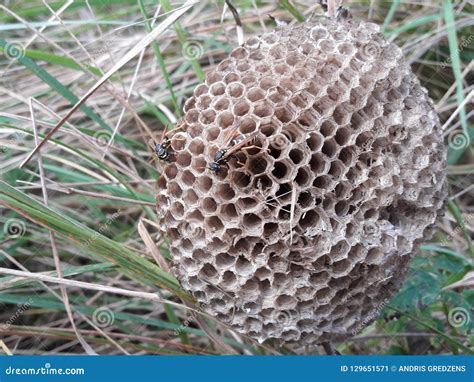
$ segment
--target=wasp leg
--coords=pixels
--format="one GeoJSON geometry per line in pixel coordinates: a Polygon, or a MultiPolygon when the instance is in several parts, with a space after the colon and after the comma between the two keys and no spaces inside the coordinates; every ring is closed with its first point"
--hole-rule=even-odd
{"type": "Polygon", "coordinates": [[[269,152],[270,152],[268,148],[265,149],[259,146],[253,145],[249,146],[246,146],[241,148],[242,152],[243,150],[247,150],[250,149],[255,148],[269,152]]]}
{"type": "Polygon", "coordinates": [[[268,17],[278,26],[285,26],[289,24],[286,21],[282,20],[279,19],[270,14],[268,14],[268,17]]]}
{"type": "Polygon", "coordinates": [[[236,23],[239,27],[242,27],[242,22],[241,22],[239,14],[237,10],[231,2],[230,0],[225,0],[225,2],[229,8],[233,16],[236,23]]]}

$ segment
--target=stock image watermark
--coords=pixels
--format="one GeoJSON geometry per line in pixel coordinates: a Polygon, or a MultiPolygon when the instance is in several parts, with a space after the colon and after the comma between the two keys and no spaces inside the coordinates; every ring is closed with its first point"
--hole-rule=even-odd
{"type": "Polygon", "coordinates": [[[102,307],[97,309],[93,312],[93,315],[92,320],[95,325],[101,328],[104,328],[112,326],[115,321],[115,316],[114,312],[110,309],[106,307],[102,307]]]}
{"type": "Polygon", "coordinates": [[[469,146],[471,141],[470,137],[466,132],[459,130],[454,130],[449,134],[448,139],[448,146],[455,150],[461,150],[465,149],[469,146]]]}
{"type": "Polygon", "coordinates": [[[464,216],[462,221],[440,242],[440,245],[445,246],[454,239],[457,235],[462,234],[463,230],[465,229],[467,224],[471,225],[474,224],[474,213],[472,213],[464,216]]]}
{"type": "Polygon", "coordinates": [[[466,327],[470,324],[471,320],[471,316],[469,311],[465,308],[461,307],[455,307],[448,312],[448,321],[451,326],[455,328],[459,328],[466,327]]]}
{"type": "Polygon", "coordinates": [[[24,220],[16,218],[12,218],[5,221],[3,228],[3,234],[5,239],[17,239],[22,237],[26,232],[26,224],[24,220]]]}
{"type": "MultiPolygon", "coordinates": [[[[474,34],[472,34],[467,37],[463,36],[460,41],[458,45],[457,51],[458,55],[460,53],[468,47],[473,41],[474,43],[474,34]]],[[[441,63],[440,67],[441,69],[445,69],[446,67],[452,63],[452,61],[451,56],[441,63]]]]}
{"type": "Polygon", "coordinates": [[[369,324],[379,317],[380,314],[384,307],[388,304],[390,300],[387,297],[386,299],[382,301],[382,303],[378,305],[374,311],[373,311],[366,317],[364,319],[351,333],[354,336],[358,334],[369,324]]]}
{"type": "Polygon", "coordinates": [[[0,155],[8,153],[9,149],[9,146],[13,146],[17,144],[21,140],[20,135],[21,134],[15,133],[14,132],[13,137],[12,137],[5,139],[1,139],[0,142],[0,155]]]}
{"type": "Polygon", "coordinates": [[[0,333],[7,331],[19,318],[22,314],[30,308],[33,301],[31,298],[28,301],[18,306],[17,310],[14,313],[5,323],[0,324],[0,333]]]}
{"type": "Polygon", "coordinates": [[[25,55],[25,49],[23,45],[15,42],[16,43],[6,43],[3,48],[3,54],[9,61],[13,61],[21,59],[26,56],[25,55]]]}
{"type": "Polygon", "coordinates": [[[112,133],[106,130],[98,130],[93,136],[93,140],[94,144],[100,148],[106,147],[109,143],[112,137],[112,133]]]}
{"type": "Polygon", "coordinates": [[[5,375],[10,376],[21,375],[19,376],[30,375],[63,375],[65,376],[70,375],[72,376],[77,375],[85,375],[85,369],[77,367],[78,368],[58,368],[52,367],[51,363],[46,363],[40,367],[23,367],[19,368],[10,366],[4,369],[5,375]]]}
{"type": "Polygon", "coordinates": [[[201,43],[195,40],[191,40],[193,41],[188,41],[182,45],[182,54],[185,59],[190,60],[195,60],[199,59],[203,56],[204,52],[204,49],[201,43]]]}
{"type": "Polygon", "coordinates": [[[84,246],[88,247],[94,243],[96,241],[98,237],[108,230],[109,226],[120,216],[119,212],[117,211],[108,218],[99,228],[94,234],[85,241],[83,243],[84,246]]]}

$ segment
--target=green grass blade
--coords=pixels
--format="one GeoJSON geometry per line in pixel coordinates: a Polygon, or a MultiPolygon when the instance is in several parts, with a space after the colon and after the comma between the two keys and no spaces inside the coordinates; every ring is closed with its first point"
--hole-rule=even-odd
{"type": "MultiPolygon", "coordinates": [[[[17,62],[18,61],[51,87],[55,91],[66,99],[73,105],[80,100],[66,87],[60,83],[57,79],[52,76],[43,68],[39,66],[31,59],[25,56],[17,58],[17,62]]],[[[89,107],[85,105],[81,105],[80,108],[86,115],[100,125],[104,129],[111,132],[111,128],[104,122],[102,118],[98,115],[89,107]]],[[[0,46],[4,49],[8,42],[0,38],[0,46]]]]}
{"type": "MultiPolygon", "coordinates": [[[[100,160],[96,159],[80,150],[65,144],[60,140],[51,138],[49,142],[50,144],[54,144],[60,147],[69,153],[74,155],[86,161],[94,168],[107,174],[120,183],[126,190],[127,194],[121,194],[121,196],[130,197],[136,200],[141,200],[151,202],[155,200],[149,196],[139,196],[136,191],[127,184],[126,181],[120,174],[113,170],[100,160]]],[[[13,130],[29,136],[33,135],[32,131],[10,126],[8,127],[13,130]]],[[[153,218],[153,214],[148,207],[143,207],[144,210],[150,218],[153,218]]],[[[45,135],[39,134],[42,139],[45,135]]],[[[45,164],[45,168],[50,165],[45,164]]],[[[16,166],[13,162],[12,167],[16,166]]]]}
{"type": "MultiPolygon", "coordinates": [[[[29,2],[24,2],[15,11],[18,15],[25,19],[29,19],[44,16],[51,16],[49,11],[44,5],[39,5],[29,6],[29,2]]],[[[122,6],[130,6],[134,4],[135,0],[88,0],[90,5],[97,8],[109,6],[114,4],[118,4],[122,6]]],[[[68,8],[70,11],[84,7],[86,7],[86,0],[74,0],[68,8]]],[[[57,11],[62,6],[64,2],[58,1],[52,1],[47,3],[53,10],[57,11]]],[[[16,20],[13,16],[0,13],[0,19],[3,22],[11,22],[16,20]]]]}
{"type": "MultiPolygon", "coordinates": [[[[182,47],[185,47],[188,41],[186,35],[186,34],[178,21],[174,23],[177,35],[179,40],[182,47]]],[[[191,64],[196,74],[200,81],[204,81],[205,75],[198,61],[194,58],[190,58],[191,64]]],[[[171,12],[172,8],[169,0],[159,0],[160,3],[165,11],[166,12],[171,12]]]]}
{"type": "Polygon", "coordinates": [[[466,227],[466,225],[460,210],[455,201],[451,200],[447,203],[448,210],[451,212],[452,215],[455,219],[458,225],[461,229],[468,246],[468,251],[471,257],[474,259],[474,250],[470,234],[466,227]]]}
{"type": "Polygon", "coordinates": [[[32,221],[57,233],[80,246],[87,248],[88,252],[94,254],[99,258],[113,263],[119,266],[126,275],[138,281],[162,287],[168,290],[187,301],[192,301],[192,298],[181,289],[176,279],[170,274],[164,271],[151,262],[141,257],[121,244],[114,241],[102,235],[88,227],[61,213],[47,207],[4,182],[0,180],[0,204],[17,212],[32,221]]]}
{"type": "MultiPolygon", "coordinates": [[[[28,303],[33,307],[57,311],[61,311],[65,310],[63,303],[52,297],[43,297],[40,295],[27,296],[18,294],[10,294],[2,293],[0,296],[0,301],[4,303],[11,303],[19,305],[28,303]]],[[[159,319],[145,318],[138,315],[118,312],[114,312],[114,319],[121,321],[126,321],[153,326],[165,330],[184,330],[190,333],[203,336],[205,334],[201,331],[197,329],[187,327],[185,328],[159,319]]],[[[86,315],[92,316],[95,310],[94,307],[83,305],[79,305],[80,301],[76,301],[72,309],[86,315]]]]}
{"type": "Polygon", "coordinates": [[[460,261],[466,266],[472,266],[471,262],[465,257],[450,249],[442,247],[436,245],[432,245],[426,244],[427,245],[422,245],[420,246],[420,250],[425,251],[431,251],[437,253],[446,255],[451,256],[456,259],[460,261]]]}
{"type": "MultiPolygon", "coordinates": [[[[181,115],[180,109],[174,92],[173,88],[164,60],[163,56],[159,47],[157,43],[154,41],[150,44],[155,53],[157,61],[159,65],[167,86],[174,109],[177,116],[180,117],[181,115]]],[[[152,32],[152,26],[148,20],[145,8],[142,0],[138,0],[139,7],[142,14],[145,19],[145,25],[148,33],[152,32]]]]}
{"type": "Polygon", "coordinates": [[[281,0],[280,3],[284,8],[288,10],[288,11],[296,20],[300,22],[304,22],[305,20],[305,16],[294,6],[287,0],[281,0]]]}
{"type": "Polygon", "coordinates": [[[385,34],[390,37],[396,37],[401,34],[407,32],[414,30],[420,27],[430,23],[434,23],[442,19],[442,15],[438,14],[434,14],[432,15],[427,15],[423,17],[417,18],[418,19],[408,21],[400,26],[389,31],[385,31],[385,34]]]}
{"type": "Polygon", "coordinates": [[[387,29],[388,26],[393,19],[394,16],[400,4],[401,0],[394,0],[392,3],[388,13],[385,19],[381,29],[382,33],[385,33],[387,29]]]}
{"type": "Polygon", "coordinates": [[[448,342],[462,350],[467,354],[474,354],[474,351],[458,341],[450,336],[441,331],[429,324],[419,319],[415,316],[391,306],[387,304],[387,308],[391,309],[395,311],[400,314],[404,315],[408,317],[415,322],[424,327],[432,331],[440,336],[448,342]]]}
{"type": "MultiPolygon", "coordinates": [[[[66,68],[73,69],[79,71],[83,71],[80,65],[79,65],[73,60],[67,57],[64,57],[38,50],[26,49],[24,52],[25,56],[34,60],[39,60],[47,62],[54,65],[58,65],[66,68]]],[[[100,77],[103,73],[97,68],[88,64],[87,67],[90,72],[100,77]]],[[[0,52],[3,52],[4,48],[0,46],[0,52]]]]}
{"type": "MultiPolygon", "coordinates": [[[[451,64],[455,78],[456,90],[456,99],[458,105],[462,104],[464,98],[464,94],[462,76],[461,63],[459,55],[459,48],[456,29],[454,14],[451,0],[444,0],[443,5],[443,12],[447,30],[451,64]]],[[[459,113],[459,116],[463,130],[466,136],[469,137],[469,133],[468,128],[465,110],[463,106],[459,113]]],[[[455,158],[451,156],[450,160],[452,161],[461,156],[467,147],[457,149],[455,158]]]]}
{"type": "MultiPolygon", "coordinates": [[[[147,325],[166,330],[177,330],[203,337],[207,337],[207,334],[202,330],[183,325],[178,325],[158,319],[143,317],[139,315],[127,313],[114,312],[114,319],[118,321],[138,323],[138,324],[147,325]]],[[[0,296],[0,302],[18,305],[28,304],[33,307],[44,309],[49,309],[55,311],[66,311],[63,303],[52,298],[46,298],[38,295],[28,296],[17,294],[10,294],[2,293],[0,296]]],[[[86,315],[92,316],[96,308],[89,306],[77,304],[72,306],[73,310],[86,315]]],[[[253,350],[251,346],[241,343],[229,338],[223,338],[224,342],[237,348],[244,349],[253,350]]]]}

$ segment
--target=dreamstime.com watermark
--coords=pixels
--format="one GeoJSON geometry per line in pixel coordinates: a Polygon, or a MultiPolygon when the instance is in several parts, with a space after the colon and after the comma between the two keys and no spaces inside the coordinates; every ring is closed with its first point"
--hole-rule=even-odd
{"type": "Polygon", "coordinates": [[[5,154],[8,152],[9,148],[9,146],[13,146],[17,144],[21,139],[21,135],[17,133],[14,133],[12,138],[2,139],[0,141],[0,155],[5,154]]]}
{"type": "Polygon", "coordinates": [[[204,50],[204,49],[201,43],[197,41],[193,40],[191,41],[187,41],[182,47],[182,54],[185,59],[190,60],[198,60],[203,56],[204,50]]]}
{"type": "Polygon", "coordinates": [[[1,323],[0,326],[0,333],[1,333],[8,330],[18,319],[21,315],[23,313],[28,310],[31,307],[32,301],[31,297],[28,301],[19,306],[17,310],[15,312],[5,323],[1,323]]]}
{"type": "Polygon", "coordinates": [[[377,306],[377,308],[366,317],[364,319],[351,333],[354,337],[356,335],[369,324],[377,318],[384,307],[388,304],[390,300],[387,297],[386,299],[382,301],[382,303],[377,306]]]}
{"type": "Polygon", "coordinates": [[[19,368],[10,366],[4,369],[5,375],[85,375],[85,368],[56,368],[52,367],[50,363],[45,363],[45,365],[41,367],[30,367],[26,368],[26,367],[19,368]]]}
{"type": "MultiPolygon", "coordinates": [[[[474,41],[474,34],[472,34],[467,37],[462,37],[462,38],[458,45],[457,52],[458,54],[464,50],[467,47],[474,41]]],[[[451,64],[451,57],[448,57],[446,60],[441,63],[440,68],[442,69],[446,68],[447,65],[451,64]]]]}
{"type": "Polygon", "coordinates": [[[119,216],[119,212],[116,212],[108,218],[99,228],[95,233],[84,242],[84,246],[88,247],[101,235],[105,232],[108,228],[119,216]]]}
{"type": "Polygon", "coordinates": [[[113,325],[113,324],[115,320],[115,315],[113,311],[106,307],[101,307],[96,309],[93,313],[93,320],[94,324],[101,328],[105,328],[113,325]]]}
{"type": "Polygon", "coordinates": [[[451,241],[454,240],[452,239],[463,232],[463,231],[466,227],[466,223],[470,225],[474,224],[474,213],[470,213],[470,214],[465,215],[463,219],[460,224],[456,226],[456,228],[449,233],[440,243],[440,245],[445,246],[451,241]]]}
{"type": "Polygon", "coordinates": [[[22,237],[26,232],[26,225],[24,221],[20,219],[14,218],[12,218],[7,220],[3,226],[3,234],[6,240],[7,239],[18,239],[22,237]]]}
{"type": "Polygon", "coordinates": [[[109,143],[112,137],[112,133],[108,131],[104,130],[98,130],[93,136],[93,140],[96,146],[100,148],[102,148],[106,147],[109,143]]]}
{"type": "Polygon", "coordinates": [[[462,307],[456,307],[452,309],[451,309],[448,314],[448,321],[451,326],[455,328],[468,327],[471,321],[471,317],[470,312],[466,309],[462,307]]]}
{"type": "MultiPolygon", "coordinates": [[[[189,314],[183,323],[179,327],[174,330],[174,335],[178,336],[184,332],[186,328],[189,328],[192,323],[197,323],[199,315],[206,311],[205,306],[199,302],[197,302],[194,307],[194,310],[191,310],[189,314]]],[[[234,301],[234,305],[232,309],[235,311],[240,309],[241,310],[245,310],[242,305],[234,301]]],[[[210,285],[212,284],[202,280],[210,285]]]]}
{"type": "Polygon", "coordinates": [[[179,327],[174,330],[174,335],[178,336],[187,328],[194,322],[197,322],[197,318],[201,311],[204,311],[204,307],[198,302],[197,304],[196,302],[195,310],[191,310],[189,315],[186,319],[179,327]]]}
{"type": "Polygon", "coordinates": [[[23,45],[15,42],[16,43],[6,43],[4,47],[3,48],[3,54],[8,60],[13,61],[21,59],[25,56],[25,49],[23,45]]]}

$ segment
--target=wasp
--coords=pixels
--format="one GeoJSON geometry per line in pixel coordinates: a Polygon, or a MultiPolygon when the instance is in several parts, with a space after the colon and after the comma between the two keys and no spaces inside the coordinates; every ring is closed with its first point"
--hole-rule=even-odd
{"type": "Polygon", "coordinates": [[[237,128],[234,128],[230,133],[228,137],[224,142],[223,148],[220,148],[215,154],[213,162],[209,164],[209,169],[215,173],[219,173],[221,169],[221,166],[226,164],[237,151],[241,149],[248,144],[258,135],[258,131],[249,134],[248,136],[238,140],[239,137],[237,128]]]}
{"type": "Polygon", "coordinates": [[[163,133],[160,140],[160,143],[152,142],[151,145],[153,151],[157,158],[166,162],[171,162],[172,155],[170,151],[171,143],[171,139],[169,138],[169,134],[183,128],[184,124],[180,124],[180,125],[170,131],[167,130],[166,127],[163,129],[163,133]]]}

